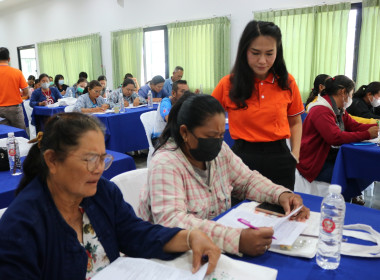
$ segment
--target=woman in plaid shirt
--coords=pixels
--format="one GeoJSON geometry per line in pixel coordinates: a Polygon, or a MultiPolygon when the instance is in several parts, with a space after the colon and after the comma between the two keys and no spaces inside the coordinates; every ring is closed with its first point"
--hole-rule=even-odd
{"type": "MultiPolygon", "coordinates": [[[[248,229],[237,229],[224,226],[209,220],[228,210],[231,206],[231,195],[239,199],[249,199],[259,201],[265,201],[281,205],[287,213],[301,205],[302,201],[301,197],[281,186],[273,183],[256,171],[252,171],[234,154],[223,140],[225,129],[225,112],[219,102],[212,96],[187,93],[173,106],[169,115],[168,123],[160,138],[160,142],[152,159],[148,173],[148,184],[140,195],[139,216],[149,221],[171,227],[198,228],[208,234],[219,247],[226,252],[234,254],[245,253],[253,256],[263,254],[270,247],[274,229],[267,227],[258,230],[248,229]]],[[[304,206],[297,216],[296,220],[303,220],[309,217],[309,209],[304,206]]]]}

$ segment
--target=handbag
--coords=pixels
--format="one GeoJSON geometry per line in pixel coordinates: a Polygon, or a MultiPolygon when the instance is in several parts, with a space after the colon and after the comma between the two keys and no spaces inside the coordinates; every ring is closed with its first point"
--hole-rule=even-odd
{"type": "Polygon", "coordinates": [[[0,171],[6,171],[10,169],[9,164],[8,153],[6,148],[4,148],[0,147],[0,171]]]}

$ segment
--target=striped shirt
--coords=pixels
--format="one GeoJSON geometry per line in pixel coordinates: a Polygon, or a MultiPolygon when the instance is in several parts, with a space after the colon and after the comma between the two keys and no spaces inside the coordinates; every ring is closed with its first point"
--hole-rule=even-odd
{"type": "Polygon", "coordinates": [[[239,240],[242,229],[236,229],[224,226],[210,220],[229,209],[231,205],[231,194],[239,199],[247,199],[277,203],[281,193],[289,190],[273,183],[256,171],[251,171],[231,150],[226,143],[223,143],[222,149],[215,160],[211,161],[209,165],[210,171],[209,186],[205,183],[180,149],[173,150],[176,146],[171,138],[164,147],[157,151],[151,161],[148,172],[148,180],[147,184],[140,194],[139,216],[148,221],[169,227],[198,228],[210,236],[215,244],[227,253],[239,254],[239,240]]]}

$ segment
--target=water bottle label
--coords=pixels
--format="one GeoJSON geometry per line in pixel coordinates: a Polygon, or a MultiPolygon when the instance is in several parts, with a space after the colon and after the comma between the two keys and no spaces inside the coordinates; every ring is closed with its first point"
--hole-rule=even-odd
{"type": "Polygon", "coordinates": [[[9,153],[8,151],[9,155],[10,156],[15,156],[16,154],[16,150],[14,149],[9,149],[9,153]]]}
{"type": "Polygon", "coordinates": [[[325,232],[329,233],[333,232],[336,226],[335,225],[334,221],[330,219],[326,218],[322,221],[322,227],[325,232]]]}

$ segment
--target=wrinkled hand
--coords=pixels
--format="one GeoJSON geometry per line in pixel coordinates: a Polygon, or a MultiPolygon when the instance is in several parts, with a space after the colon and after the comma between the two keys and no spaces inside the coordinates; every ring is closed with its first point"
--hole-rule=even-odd
{"type": "Polygon", "coordinates": [[[377,126],[373,126],[369,128],[368,131],[370,134],[370,138],[373,139],[378,137],[378,135],[379,127],[377,126]]]}
{"type": "Polygon", "coordinates": [[[198,271],[201,266],[204,262],[202,260],[202,256],[208,256],[208,264],[207,275],[214,271],[220,256],[221,251],[212,241],[206,234],[199,230],[193,230],[190,234],[189,241],[190,246],[193,252],[193,268],[192,272],[194,273],[198,271]]]}
{"type": "Polygon", "coordinates": [[[103,112],[106,110],[104,108],[100,107],[95,107],[97,108],[93,108],[92,111],[93,112],[103,112]]]}
{"type": "Polygon", "coordinates": [[[256,256],[264,254],[270,247],[272,241],[272,237],[274,233],[273,228],[269,227],[262,227],[257,230],[249,228],[250,229],[245,229],[241,232],[239,246],[239,252],[252,256],[256,256]]]}
{"type": "MultiPolygon", "coordinates": [[[[302,198],[298,195],[293,193],[287,192],[285,192],[280,195],[279,200],[279,204],[283,207],[285,211],[285,215],[288,215],[290,212],[304,204],[303,203],[302,198]]],[[[295,215],[291,217],[291,220],[304,221],[310,217],[310,211],[308,207],[303,206],[299,212],[295,215]]]]}
{"type": "Polygon", "coordinates": [[[104,111],[109,108],[109,105],[107,104],[102,104],[100,108],[104,109],[102,110],[104,111]]]}

